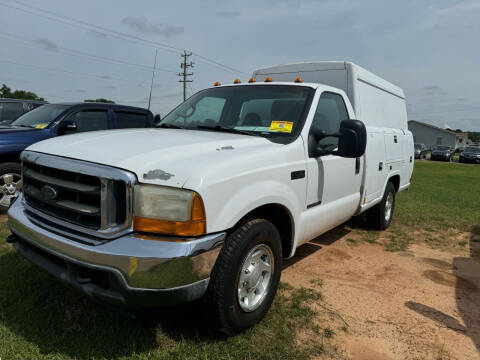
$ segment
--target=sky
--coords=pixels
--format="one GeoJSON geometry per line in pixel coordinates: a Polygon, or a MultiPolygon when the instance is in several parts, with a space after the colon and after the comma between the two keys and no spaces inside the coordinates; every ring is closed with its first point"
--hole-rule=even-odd
{"type": "Polygon", "coordinates": [[[480,71],[478,67],[480,56],[480,0],[361,0],[250,0],[236,1],[96,0],[0,0],[0,82],[12,88],[32,91],[52,102],[79,101],[104,97],[124,104],[147,107],[156,48],[158,52],[152,97],[151,110],[163,116],[182,101],[182,87],[178,75],[183,49],[194,53],[188,60],[194,62],[192,83],[188,83],[187,96],[216,82],[231,83],[236,78],[246,81],[255,69],[278,64],[302,61],[329,60],[352,61],[404,89],[406,95],[409,118],[439,126],[480,132],[480,71]]]}

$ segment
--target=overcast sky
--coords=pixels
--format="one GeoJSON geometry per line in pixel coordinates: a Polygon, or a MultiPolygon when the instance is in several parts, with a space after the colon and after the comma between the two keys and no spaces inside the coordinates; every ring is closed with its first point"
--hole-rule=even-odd
{"type": "MultiPolygon", "coordinates": [[[[14,88],[30,90],[52,102],[69,101],[103,97],[131,105],[146,106],[155,51],[155,45],[144,43],[142,39],[194,52],[193,83],[189,84],[188,95],[217,81],[229,84],[236,76],[246,81],[255,68],[290,62],[321,60],[348,60],[358,64],[403,88],[407,96],[409,118],[428,122],[438,126],[480,131],[480,99],[478,87],[480,80],[480,0],[474,0],[395,0],[348,1],[336,0],[283,0],[203,1],[113,0],[95,1],[41,0],[0,0],[0,82],[14,88]],[[198,55],[222,64],[227,68],[207,62],[198,55]],[[87,24],[93,24],[115,32],[92,27],[87,24]],[[137,38],[128,40],[122,34],[128,34],[137,38]]],[[[163,115],[182,100],[181,86],[176,75],[181,58],[177,50],[158,46],[157,68],[151,109],[163,115]]]]}

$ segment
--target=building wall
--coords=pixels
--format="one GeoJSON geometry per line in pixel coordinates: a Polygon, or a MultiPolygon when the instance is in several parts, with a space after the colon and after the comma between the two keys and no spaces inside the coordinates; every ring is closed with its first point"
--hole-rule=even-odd
{"type": "Polygon", "coordinates": [[[411,121],[408,124],[409,129],[413,134],[415,143],[424,143],[427,147],[427,148],[431,149],[438,145],[445,145],[454,148],[456,147],[456,134],[448,132],[415,122],[411,121]]]}
{"type": "Polygon", "coordinates": [[[462,133],[457,133],[456,136],[456,148],[463,149],[467,146],[468,140],[468,133],[464,132],[462,133]]]}

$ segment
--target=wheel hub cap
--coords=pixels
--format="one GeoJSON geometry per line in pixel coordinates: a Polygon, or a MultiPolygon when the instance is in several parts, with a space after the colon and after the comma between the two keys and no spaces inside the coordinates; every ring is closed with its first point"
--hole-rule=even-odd
{"type": "Polygon", "coordinates": [[[0,176],[0,206],[9,207],[13,201],[17,198],[21,190],[22,183],[21,182],[21,178],[20,174],[8,173],[0,176]]]}
{"type": "Polygon", "coordinates": [[[393,204],[393,194],[390,192],[387,197],[386,203],[385,206],[385,220],[388,222],[390,219],[392,214],[393,204]]]}
{"type": "Polygon", "coordinates": [[[269,246],[263,244],[259,244],[250,251],[246,257],[241,268],[240,273],[237,290],[239,306],[243,311],[248,312],[256,310],[261,304],[267,295],[270,288],[272,275],[274,270],[274,260],[272,251],[269,246]]]}

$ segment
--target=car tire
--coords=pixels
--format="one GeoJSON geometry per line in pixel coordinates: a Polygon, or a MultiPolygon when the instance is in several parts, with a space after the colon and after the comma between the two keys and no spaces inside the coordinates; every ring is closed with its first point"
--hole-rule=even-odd
{"type": "Polygon", "coordinates": [[[8,209],[20,192],[21,190],[21,167],[20,163],[10,162],[0,164],[0,214],[6,213],[8,209]]]}
{"type": "Polygon", "coordinates": [[[387,184],[383,197],[380,203],[379,203],[367,211],[367,222],[370,227],[377,230],[386,230],[390,226],[393,216],[395,204],[395,198],[396,192],[393,183],[389,181],[387,184]]]}
{"type": "Polygon", "coordinates": [[[211,275],[206,297],[207,302],[222,331],[228,335],[232,335],[251,327],[263,318],[273,302],[279,283],[282,267],[282,247],[280,235],[276,227],[270,222],[264,219],[252,219],[235,228],[227,238],[222,248],[211,275]],[[265,264],[270,263],[270,268],[265,264]]]}

